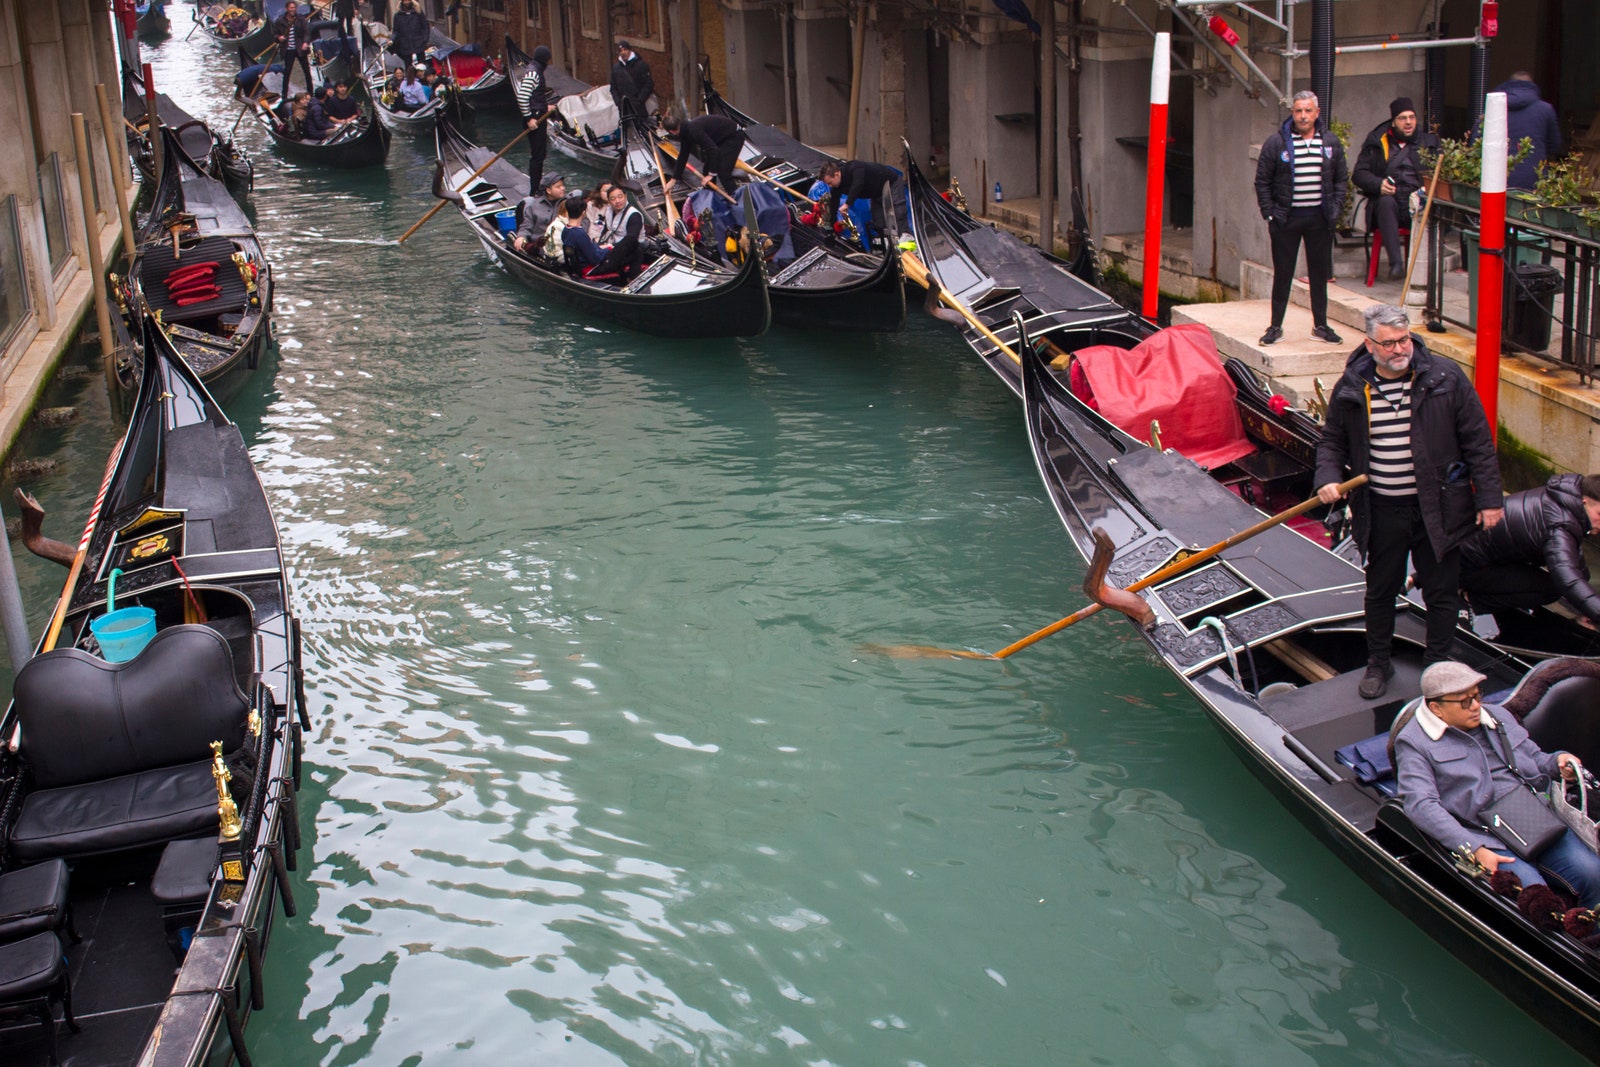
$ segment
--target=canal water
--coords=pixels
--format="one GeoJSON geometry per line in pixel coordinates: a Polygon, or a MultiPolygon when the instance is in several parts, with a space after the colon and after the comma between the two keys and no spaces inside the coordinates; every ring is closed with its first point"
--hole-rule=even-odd
{"type": "MultiPolygon", "coordinates": [[[[450,210],[402,247],[392,241],[430,205],[431,145],[398,139],[386,169],[324,173],[280,159],[248,123],[240,131],[259,166],[253,208],[276,274],[279,353],[231,400],[277,513],[304,629],[311,717],[297,916],[275,929],[265,1008],[249,1029],[255,1062],[266,1067],[521,1064],[886,1065],[1564,1063],[1571,1053],[1367,888],[1275,803],[1121,620],[1092,619],[1004,662],[890,659],[862,650],[871,641],[994,649],[1079,607],[1082,568],[1040,490],[1016,402],[943,325],[918,317],[895,339],[778,330],[756,341],[670,342],[624,333],[540,302],[492,266],[450,210]]],[[[23,451],[58,463],[33,483],[54,537],[75,540],[117,429],[97,376],[67,376],[48,401],[80,408],[67,429],[32,432],[23,451]]],[[[149,50],[159,87],[214,123],[231,124],[230,59],[178,21],[171,39],[149,50]]],[[[58,567],[18,556],[36,633],[62,578],[58,567]]],[[[515,127],[486,116],[479,140],[500,145],[515,127]]]]}

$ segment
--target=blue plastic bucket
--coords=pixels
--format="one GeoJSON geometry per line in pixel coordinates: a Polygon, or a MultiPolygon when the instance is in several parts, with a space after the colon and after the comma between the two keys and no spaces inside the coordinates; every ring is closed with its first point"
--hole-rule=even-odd
{"type": "Polygon", "coordinates": [[[110,662],[125,662],[137,656],[157,632],[154,610],[146,607],[129,607],[115,610],[90,621],[90,628],[100,646],[103,658],[110,662]]]}
{"type": "Polygon", "coordinates": [[[496,213],[495,220],[501,234],[507,237],[517,231],[515,209],[508,209],[496,213]]]}

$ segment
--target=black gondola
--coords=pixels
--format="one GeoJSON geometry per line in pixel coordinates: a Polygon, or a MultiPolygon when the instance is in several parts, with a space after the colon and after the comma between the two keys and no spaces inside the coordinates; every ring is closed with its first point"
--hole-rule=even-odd
{"type": "Polygon", "coordinates": [[[36,655],[16,676],[13,701],[0,724],[0,818],[7,908],[0,968],[8,976],[0,1012],[0,1058],[13,1067],[36,1067],[61,1059],[78,1067],[140,1063],[191,1067],[247,1058],[245,1021],[262,1003],[262,961],[278,906],[295,913],[290,876],[301,837],[295,805],[306,716],[298,630],[275,522],[241,434],[159,332],[152,328],[145,337],[143,381],[126,434],[115,451],[60,600],[36,655]],[[112,595],[135,616],[153,613],[154,635],[141,650],[93,635],[112,595]],[[57,1036],[56,1006],[73,1032],[57,1036]],[[27,972],[31,952],[42,970],[27,972]]]}
{"type": "MultiPolygon", "coordinates": [[[[904,287],[893,232],[878,235],[870,252],[835,236],[830,230],[801,223],[786,193],[770,192],[778,187],[757,181],[741,187],[740,201],[754,201],[764,238],[776,252],[768,283],[774,321],[793,328],[897,333],[907,317],[904,287]]],[[[641,208],[659,212],[665,203],[658,165],[669,162],[665,150],[658,156],[654,132],[631,120],[623,125],[623,153],[619,163],[622,183],[638,195],[641,208]]],[[[796,174],[791,164],[754,155],[756,169],[769,167],[781,174],[796,174]]],[[[714,215],[721,205],[712,199],[718,195],[708,188],[690,195],[714,215]]],[[[704,255],[719,256],[722,243],[719,227],[708,242],[699,242],[704,255]]]]}
{"type": "MultiPolygon", "coordinates": [[[[593,87],[552,64],[545,68],[546,87],[558,98],[557,106],[568,122],[551,124],[549,134],[551,145],[558,151],[584,166],[606,173],[613,171],[619,157],[621,141],[617,109],[611,100],[609,86],[593,87]]],[[[515,92],[532,64],[532,58],[508,34],[505,39],[506,68],[511,92],[515,92]]]]}
{"type": "Polygon", "coordinates": [[[435,136],[441,171],[435,181],[436,194],[452,199],[488,254],[519,281],[538,292],[577,309],[641,332],[677,338],[756,336],[766,331],[771,317],[764,270],[759,255],[750,255],[736,272],[691,256],[677,247],[666,248],[625,286],[582,278],[531,254],[515,251],[498,228],[496,215],[513,209],[528,194],[528,174],[504,160],[495,160],[461,192],[456,192],[494,153],[473,144],[442,121],[435,136]]]}
{"type": "Polygon", "coordinates": [[[240,49],[255,62],[272,59],[264,54],[272,47],[275,38],[273,22],[285,12],[286,0],[264,0],[260,3],[250,0],[210,3],[203,8],[197,3],[194,12],[200,33],[230,50],[240,49]]]}
{"type": "Polygon", "coordinates": [[[135,5],[136,23],[138,36],[148,38],[162,36],[170,31],[170,23],[164,0],[145,0],[147,2],[135,5]]]}
{"type": "Polygon", "coordinates": [[[385,85],[390,74],[404,68],[399,58],[388,52],[367,33],[367,28],[364,24],[361,28],[363,44],[361,61],[369,95],[381,121],[396,133],[412,135],[431,135],[442,117],[459,131],[470,132],[475,125],[475,112],[462,91],[451,83],[445,83],[445,88],[435,92],[434,98],[416,111],[409,112],[385,105],[385,85]]]}
{"type": "MultiPolygon", "coordinates": [[[[1426,637],[1423,613],[1407,604],[1396,618],[1395,677],[1388,696],[1363,701],[1356,691],[1367,662],[1362,614],[1365,581],[1360,569],[1280,525],[1140,594],[1154,614],[1154,624],[1140,630],[1151,650],[1198,701],[1258,778],[1371,886],[1528,1013],[1591,1059],[1600,1057],[1600,956],[1561,929],[1539,929],[1517,907],[1412,825],[1386,783],[1343,762],[1339,751],[1359,742],[1378,745],[1403,706],[1417,697],[1426,637]]],[[[1049,497],[1080,554],[1093,558],[1095,530],[1104,530],[1114,551],[1106,581],[1122,589],[1160,569],[1193,546],[1212,545],[1263,517],[1184,457],[1144,445],[1107,423],[1046,365],[1040,350],[1048,340],[1071,347],[1074,327],[1064,324],[1036,337],[1018,321],[1027,432],[1049,497]]],[[[1600,672],[1582,661],[1550,660],[1524,679],[1525,665],[1464,633],[1456,642],[1456,656],[1487,676],[1486,694],[1520,686],[1506,704],[1546,749],[1569,749],[1593,767],[1600,754],[1600,672]]]]}
{"type": "MultiPolygon", "coordinates": [[[[149,213],[138,234],[138,245],[126,284],[117,293],[134,321],[133,336],[141,335],[137,322],[154,318],[186,362],[219,395],[228,395],[259,363],[269,341],[273,286],[270,266],[247,216],[222,183],[201,172],[177,146],[177,133],[164,127],[166,166],[149,213]]],[[[143,361],[131,354],[116,362],[114,375],[126,391],[137,390],[143,361]]]]}
{"type": "MultiPolygon", "coordinates": [[[[231,136],[223,136],[203,121],[189,114],[163,92],[156,95],[157,118],[161,124],[173,130],[178,147],[197,168],[211,177],[225,183],[235,192],[248,192],[253,184],[254,170],[249,156],[235,144],[231,136]]],[[[154,163],[148,131],[148,114],[142,81],[136,73],[125,71],[123,99],[130,153],[136,166],[146,181],[154,181],[154,163]]]]}
{"type": "Polygon", "coordinates": [[[505,108],[513,105],[513,89],[506,73],[483,55],[478,45],[465,45],[451,38],[436,26],[432,26],[423,61],[430,64],[435,73],[448,76],[461,93],[466,103],[475,108],[505,108]]]}
{"type": "Polygon", "coordinates": [[[392,133],[379,119],[365,83],[358,79],[352,83],[351,96],[361,101],[363,115],[355,122],[339,127],[324,141],[303,140],[286,135],[276,115],[261,101],[251,108],[257,122],[265,129],[273,142],[284,154],[299,160],[339,168],[357,168],[380,165],[385,162],[392,140],[392,133]]]}

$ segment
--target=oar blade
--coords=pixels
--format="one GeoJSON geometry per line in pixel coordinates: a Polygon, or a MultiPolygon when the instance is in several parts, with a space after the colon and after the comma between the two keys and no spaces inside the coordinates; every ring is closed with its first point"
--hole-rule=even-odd
{"type": "Polygon", "coordinates": [[[990,653],[967,650],[950,649],[924,645],[886,645],[874,643],[864,643],[857,646],[859,652],[901,659],[994,659],[990,653]]]}

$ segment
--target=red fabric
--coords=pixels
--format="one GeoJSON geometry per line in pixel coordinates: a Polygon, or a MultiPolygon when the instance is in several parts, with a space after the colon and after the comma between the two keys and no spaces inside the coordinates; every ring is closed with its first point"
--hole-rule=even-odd
{"type": "Polygon", "coordinates": [[[219,264],[214,261],[187,265],[176,268],[165,277],[164,282],[170,286],[188,279],[192,276],[211,276],[219,264]]]}
{"type": "Polygon", "coordinates": [[[1100,411],[1100,405],[1079,362],[1074,360],[1071,365],[1069,373],[1069,385],[1072,393],[1094,411],[1100,411]]]}
{"type": "Polygon", "coordinates": [[[488,66],[482,57],[453,53],[446,58],[451,74],[460,84],[471,85],[483,76],[488,66]]]}
{"type": "Polygon", "coordinates": [[[202,303],[219,298],[222,290],[214,286],[205,289],[196,291],[191,295],[187,295],[174,301],[178,307],[182,307],[202,303]]]}
{"type": "Polygon", "coordinates": [[[1236,405],[1236,388],[1226,373],[1208,327],[1188,323],[1163,329],[1131,350],[1110,346],[1092,346],[1073,353],[1106,419],[1140,441],[1149,439],[1151,420],[1159,420],[1163,447],[1173,449],[1204,467],[1216,468],[1256,450],[1245,436],[1236,405]]]}

